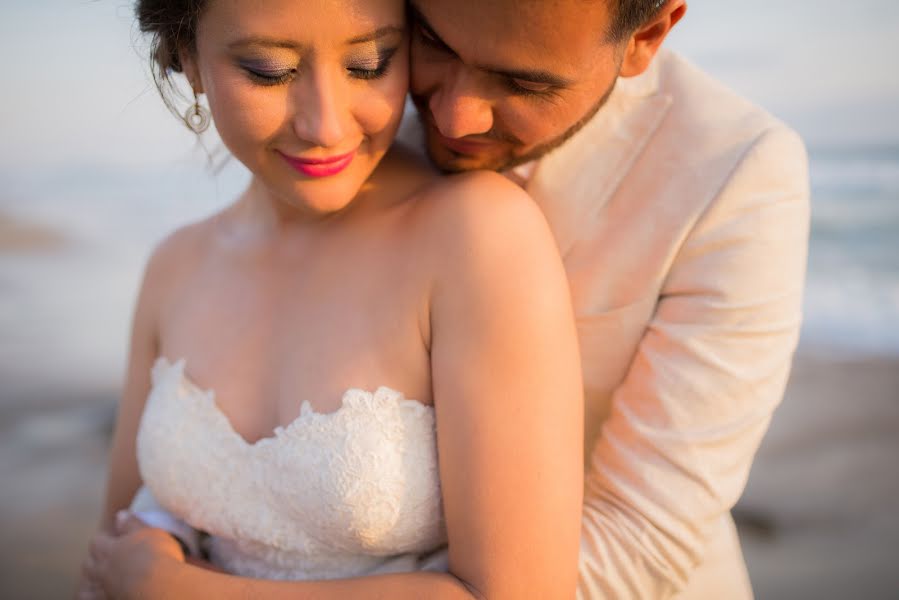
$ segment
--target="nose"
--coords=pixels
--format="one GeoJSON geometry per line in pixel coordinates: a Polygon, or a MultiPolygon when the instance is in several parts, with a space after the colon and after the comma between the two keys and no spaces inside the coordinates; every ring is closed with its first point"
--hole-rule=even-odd
{"type": "Polygon", "coordinates": [[[429,100],[429,107],[437,127],[441,134],[448,138],[460,138],[470,135],[485,134],[493,128],[493,108],[489,100],[479,93],[476,76],[467,72],[465,68],[460,66],[453,69],[441,86],[434,90],[429,100]]]}
{"type": "Polygon", "coordinates": [[[330,75],[324,70],[317,70],[309,73],[306,78],[305,85],[300,86],[294,98],[295,113],[294,122],[294,129],[297,136],[312,145],[328,148],[336,147],[348,136],[351,110],[348,90],[344,89],[339,79],[330,75]]]}

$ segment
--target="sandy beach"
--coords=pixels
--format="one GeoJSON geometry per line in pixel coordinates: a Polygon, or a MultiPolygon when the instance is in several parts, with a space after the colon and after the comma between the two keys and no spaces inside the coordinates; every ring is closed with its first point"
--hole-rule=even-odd
{"type": "Polygon", "coordinates": [[[899,512],[896,508],[899,489],[899,360],[884,358],[840,360],[813,357],[800,351],[782,404],[761,447],[746,490],[735,511],[755,592],[759,599],[802,599],[899,598],[899,512]]]}
{"type": "MultiPolygon", "coordinates": [[[[801,345],[786,396],[763,443],[744,496],[735,511],[753,583],[758,599],[896,598],[899,591],[899,511],[895,510],[899,484],[895,462],[899,455],[899,357],[836,358],[817,355],[801,345]]],[[[41,356],[48,337],[22,335],[36,321],[1,312],[4,342],[0,340],[2,386],[0,390],[0,514],[0,598],[61,598],[70,596],[89,536],[98,520],[104,483],[106,454],[116,406],[118,366],[110,368],[108,378],[72,380],[64,369],[32,364],[28,357],[41,356]]],[[[59,251],[64,237],[40,226],[7,218],[0,222],[0,232],[16,232],[0,243],[0,259],[59,251]]],[[[0,281],[10,293],[17,291],[4,278],[3,264],[0,260],[0,281]]],[[[54,348],[54,355],[76,354],[78,348],[54,348]]]]}
{"type": "MultiPolygon", "coordinates": [[[[799,358],[784,402],[761,449],[746,492],[735,512],[756,595],[761,599],[794,599],[895,598],[899,585],[896,558],[899,551],[899,511],[895,510],[899,487],[895,464],[899,451],[899,360],[872,359],[858,363],[799,358]]],[[[66,404],[25,397],[0,399],[0,477],[6,483],[0,493],[0,514],[3,524],[0,545],[0,598],[66,598],[74,582],[86,541],[97,521],[102,497],[106,451],[116,401],[111,392],[96,391],[75,395],[69,392],[66,404]]]]}

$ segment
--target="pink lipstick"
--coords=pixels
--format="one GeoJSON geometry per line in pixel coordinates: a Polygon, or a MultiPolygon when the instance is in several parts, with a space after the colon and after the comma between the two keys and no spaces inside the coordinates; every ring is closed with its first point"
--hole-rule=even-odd
{"type": "Polygon", "coordinates": [[[279,152],[286,162],[297,171],[307,176],[317,178],[331,176],[339,173],[348,167],[353,160],[356,154],[356,149],[346,154],[327,157],[315,158],[302,158],[292,157],[279,152]]]}

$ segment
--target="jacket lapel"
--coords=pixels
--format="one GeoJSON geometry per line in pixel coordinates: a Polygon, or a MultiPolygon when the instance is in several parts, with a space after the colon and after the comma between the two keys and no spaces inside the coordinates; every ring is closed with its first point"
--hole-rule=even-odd
{"type": "Polygon", "coordinates": [[[567,255],[583,230],[595,221],[601,209],[615,191],[666,115],[672,103],[670,95],[660,92],[658,84],[658,62],[665,57],[659,55],[645,74],[632,78],[619,78],[609,100],[581,130],[563,145],[541,159],[525,188],[542,209],[555,236],[563,257],[567,255]]]}

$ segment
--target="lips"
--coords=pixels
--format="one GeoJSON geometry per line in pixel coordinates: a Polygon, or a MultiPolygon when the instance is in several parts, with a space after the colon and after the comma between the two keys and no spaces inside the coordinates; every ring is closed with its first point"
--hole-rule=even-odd
{"type": "Polygon", "coordinates": [[[433,135],[441,146],[457,154],[471,156],[477,156],[489,151],[491,148],[495,147],[495,142],[491,140],[472,138],[450,138],[443,135],[440,132],[433,124],[428,123],[433,135]]]}
{"type": "Polygon", "coordinates": [[[476,155],[484,152],[491,144],[479,141],[467,140],[463,138],[456,139],[440,136],[440,143],[445,147],[458,154],[469,155],[476,155]]]}
{"type": "Polygon", "coordinates": [[[300,157],[294,157],[278,152],[289,165],[297,171],[307,176],[317,178],[330,176],[338,174],[349,166],[355,157],[357,150],[354,150],[349,153],[327,157],[304,158],[300,157]]]}

